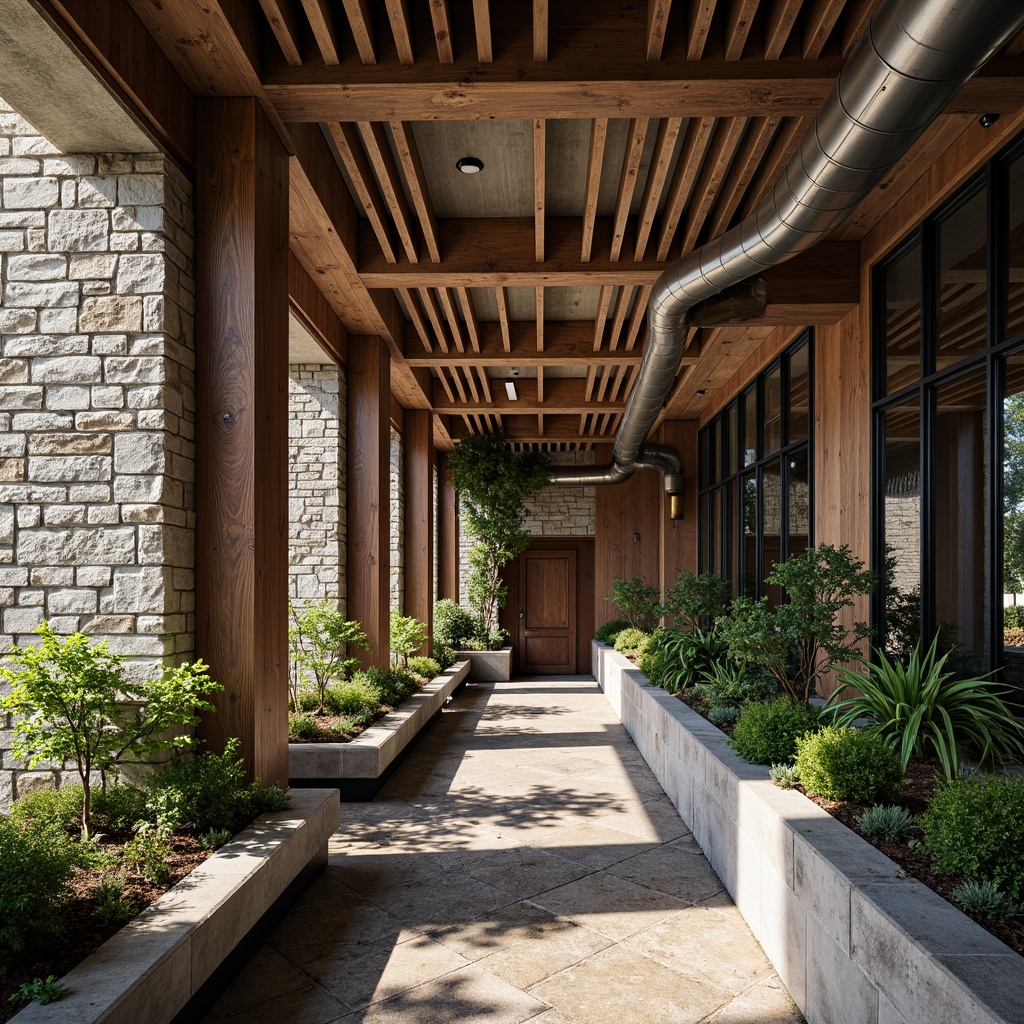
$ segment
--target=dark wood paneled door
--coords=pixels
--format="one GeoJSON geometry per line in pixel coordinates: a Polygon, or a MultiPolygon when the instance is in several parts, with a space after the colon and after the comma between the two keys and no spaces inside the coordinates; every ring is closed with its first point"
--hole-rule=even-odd
{"type": "Polygon", "coordinates": [[[518,637],[519,670],[526,674],[577,674],[577,650],[578,552],[574,548],[529,550],[520,557],[518,596],[519,600],[518,637]]]}

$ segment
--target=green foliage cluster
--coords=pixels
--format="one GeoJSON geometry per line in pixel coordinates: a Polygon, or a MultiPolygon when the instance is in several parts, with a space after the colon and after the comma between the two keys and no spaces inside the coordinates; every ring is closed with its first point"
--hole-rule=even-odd
{"type": "Polygon", "coordinates": [[[1024,629],[1024,605],[1010,605],[1003,608],[1003,624],[1004,628],[1009,628],[1024,629]]]}
{"type": "Polygon", "coordinates": [[[614,604],[620,613],[635,630],[648,631],[660,615],[659,592],[657,588],[647,585],[642,574],[628,580],[617,577],[611,583],[611,594],[603,599],[614,604]]]}
{"type": "Polygon", "coordinates": [[[347,680],[360,660],[348,653],[351,646],[369,650],[366,635],[357,621],[346,620],[335,603],[325,599],[319,603],[308,606],[300,612],[289,606],[289,646],[293,670],[292,703],[297,711],[303,687],[311,687],[317,698],[316,714],[326,715],[325,695],[329,685],[347,680]]]}
{"type": "Polygon", "coordinates": [[[466,436],[447,457],[454,489],[459,494],[463,521],[469,534],[479,540],[470,553],[471,570],[467,585],[469,600],[480,621],[483,635],[488,636],[497,625],[498,611],[504,606],[507,590],[501,579],[501,569],[529,546],[529,535],[523,528],[526,501],[550,483],[550,458],[543,453],[514,452],[500,433],[466,436]]]}
{"type": "Polygon", "coordinates": [[[799,778],[793,765],[788,763],[772,763],[769,768],[769,776],[774,785],[784,789],[791,789],[796,787],[799,782],[799,778]]]}
{"type": "Polygon", "coordinates": [[[796,739],[795,767],[801,783],[809,794],[830,800],[855,802],[865,804],[895,798],[902,789],[904,773],[898,757],[886,743],[872,733],[848,727],[827,726],[816,732],[796,739]]]}
{"type": "Polygon", "coordinates": [[[407,667],[410,671],[425,681],[429,681],[440,675],[443,670],[441,665],[437,660],[432,657],[415,657],[408,660],[407,667]]]}
{"type": "Polygon", "coordinates": [[[123,850],[123,861],[126,866],[138,868],[147,880],[155,884],[161,884],[166,881],[169,875],[168,861],[171,853],[171,845],[172,829],[167,825],[148,822],[141,822],[137,828],[134,836],[125,843],[123,850]]]}
{"type": "Polygon", "coordinates": [[[370,667],[357,673],[352,682],[366,686],[374,695],[379,706],[395,708],[420,688],[414,675],[403,669],[395,668],[384,670],[374,667],[370,667]]]}
{"type": "Polygon", "coordinates": [[[59,932],[62,924],[61,912],[71,896],[71,880],[83,857],[81,845],[59,824],[39,819],[0,816],[0,950],[20,951],[30,945],[42,942],[59,932]]]}
{"type": "Polygon", "coordinates": [[[426,625],[412,616],[406,616],[396,609],[392,609],[390,617],[390,648],[395,664],[408,665],[410,656],[421,650],[428,638],[428,631],[426,625]]]}
{"type": "Polygon", "coordinates": [[[736,716],[722,715],[727,710],[738,711],[748,704],[770,700],[776,691],[771,676],[763,669],[749,667],[746,663],[737,663],[724,658],[711,662],[709,671],[701,682],[694,686],[694,692],[702,698],[709,711],[709,717],[714,721],[714,712],[725,722],[734,720],[736,716]]]}
{"type": "Polygon", "coordinates": [[[868,624],[858,621],[850,631],[836,619],[840,611],[853,605],[853,596],[871,593],[877,582],[875,574],[863,569],[863,563],[851,554],[848,547],[822,544],[782,563],[776,563],[765,582],[782,588],[788,599],[772,607],[766,596],[757,602],[744,596],[733,600],[729,615],[718,619],[718,628],[734,659],[765,667],[773,674],[783,692],[804,702],[814,693],[817,680],[835,664],[854,660],[859,654],[858,644],[872,634],[868,624]]]}
{"type": "Polygon", "coordinates": [[[837,724],[844,725],[862,718],[867,720],[867,728],[898,752],[904,771],[911,758],[921,759],[933,752],[938,758],[948,781],[954,778],[965,750],[979,757],[982,764],[991,765],[1024,754],[1024,727],[1004,699],[1011,691],[986,678],[957,679],[953,671],[944,669],[950,652],[939,656],[937,636],[923,656],[916,646],[906,664],[891,659],[879,650],[876,664],[860,659],[865,674],[840,668],[837,674],[841,685],[829,699],[837,724]],[[845,698],[842,694],[851,689],[861,691],[845,698]]]}
{"type": "Polygon", "coordinates": [[[1016,899],[1024,898],[1024,859],[1020,856],[1024,845],[1024,778],[978,778],[962,776],[940,784],[929,807],[918,819],[924,838],[924,846],[938,869],[953,875],[990,881],[1016,899]]]}
{"type": "Polygon", "coordinates": [[[60,984],[56,976],[51,974],[44,978],[36,978],[31,981],[21,983],[10,997],[9,1001],[13,1003],[24,1002],[35,1002],[41,1005],[47,1005],[60,999],[68,990],[67,986],[60,984]]]}
{"type": "Polygon", "coordinates": [[[600,642],[614,646],[615,639],[622,630],[630,626],[630,623],[625,619],[613,619],[599,626],[595,632],[595,639],[600,642]]]}
{"type": "Polygon", "coordinates": [[[859,828],[864,835],[877,836],[885,840],[897,842],[909,839],[917,829],[913,817],[906,808],[898,805],[875,804],[856,818],[859,828]]]}
{"type": "Polygon", "coordinates": [[[98,903],[96,913],[98,918],[105,924],[123,923],[134,917],[137,912],[136,908],[124,895],[124,889],[125,879],[123,874],[117,873],[108,873],[103,876],[94,893],[98,903]]]}
{"type": "Polygon", "coordinates": [[[457,659],[457,657],[454,649],[446,644],[439,642],[435,639],[432,645],[432,656],[439,666],[441,671],[445,671],[453,665],[457,659]]]}
{"type": "Polygon", "coordinates": [[[464,649],[466,644],[471,641],[476,631],[476,627],[472,615],[451,599],[445,598],[435,602],[433,613],[433,644],[435,651],[439,644],[451,649],[464,649]]]}
{"type": "Polygon", "coordinates": [[[614,648],[617,652],[629,655],[638,656],[645,651],[651,639],[650,634],[638,628],[628,627],[619,633],[615,642],[614,648]]]}
{"type": "Polygon", "coordinates": [[[952,901],[966,913],[989,919],[1018,916],[1024,913],[1024,907],[1012,899],[991,881],[970,879],[964,882],[953,891],[952,901]]]}
{"type": "Polygon", "coordinates": [[[159,680],[135,681],[123,672],[124,657],[110,651],[105,640],[95,643],[80,632],[61,639],[45,621],[36,631],[41,642],[24,648],[15,645],[6,657],[11,667],[0,666],[0,678],[12,687],[6,696],[0,698],[0,710],[15,716],[13,753],[30,764],[74,762],[81,780],[83,795],[81,824],[83,835],[90,834],[92,783],[95,772],[104,777],[124,763],[143,761],[168,748],[179,750],[193,744],[188,732],[169,733],[169,729],[198,725],[198,710],[213,711],[205,696],[221,687],[207,676],[208,667],[201,660],[166,670],[159,680]]]}
{"type": "Polygon", "coordinates": [[[815,708],[791,697],[783,696],[771,701],[747,704],[743,709],[729,742],[742,757],[754,763],[767,765],[790,762],[794,757],[798,738],[819,728],[820,712],[815,708]]]}
{"type": "Polygon", "coordinates": [[[731,598],[731,584],[717,573],[704,573],[697,575],[687,571],[680,571],[674,585],[666,589],[664,611],[675,617],[677,625],[693,630],[711,630],[715,620],[726,612],[731,598]]]}

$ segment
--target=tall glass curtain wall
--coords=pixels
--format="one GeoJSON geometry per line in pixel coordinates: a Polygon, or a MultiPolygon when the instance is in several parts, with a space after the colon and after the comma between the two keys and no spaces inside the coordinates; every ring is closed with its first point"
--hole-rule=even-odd
{"type": "Polygon", "coordinates": [[[1003,633],[1003,605],[1024,602],[1024,159],[1024,141],[1018,140],[908,237],[875,270],[873,286],[874,368],[875,566],[883,577],[875,611],[887,649],[903,656],[922,638],[928,644],[937,633],[944,648],[956,647],[958,668],[965,673],[1005,667],[1007,680],[1024,681],[1024,634],[1003,633]]]}
{"type": "Polygon", "coordinates": [[[766,592],[775,601],[781,596],[763,583],[774,563],[803,552],[810,542],[811,476],[810,433],[813,416],[812,333],[808,330],[701,430],[699,441],[699,548],[701,572],[717,572],[732,583],[733,593],[757,597],[766,592]]]}

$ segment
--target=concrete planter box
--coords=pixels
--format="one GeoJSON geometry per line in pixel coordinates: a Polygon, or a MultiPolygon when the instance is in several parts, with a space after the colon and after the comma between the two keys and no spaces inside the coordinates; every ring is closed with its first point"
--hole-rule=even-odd
{"type": "Polygon", "coordinates": [[[446,672],[428,683],[417,693],[350,742],[289,744],[289,773],[292,786],[329,786],[339,789],[343,801],[370,801],[396,767],[407,749],[440,712],[447,698],[464,683],[471,669],[468,660],[460,660],[446,672]]]}
{"type": "Polygon", "coordinates": [[[633,664],[605,644],[593,643],[594,674],[611,705],[709,859],[810,1024],[913,1024],[924,1022],[991,1024],[1024,1021],[1024,959],[917,880],[905,876],[897,865],[797,791],[780,790],[768,780],[766,767],[748,764],[728,746],[725,734],[665,691],[653,687],[633,664]]]}
{"type": "Polygon", "coordinates": [[[495,651],[460,650],[458,653],[461,658],[465,658],[470,662],[469,681],[473,682],[496,681],[507,681],[511,680],[512,660],[512,647],[508,647],[495,651]]]}
{"type": "Polygon", "coordinates": [[[70,991],[58,1002],[44,1006],[32,1003],[12,1019],[20,1024],[166,1024],[200,1019],[226,983],[310,881],[326,865],[328,841],[340,822],[338,794],[332,790],[291,790],[288,809],[263,816],[157,900],[62,979],[70,991]]]}

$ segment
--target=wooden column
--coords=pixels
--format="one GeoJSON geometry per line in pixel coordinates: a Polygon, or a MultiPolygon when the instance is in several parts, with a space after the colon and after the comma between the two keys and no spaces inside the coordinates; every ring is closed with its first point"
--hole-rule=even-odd
{"type": "Polygon", "coordinates": [[[361,622],[371,648],[368,652],[354,650],[364,665],[386,668],[390,660],[390,392],[390,356],[384,341],[376,336],[351,336],[348,350],[348,407],[347,572],[348,618],[361,622]]]}
{"type": "MultiPolygon", "coordinates": [[[[428,639],[432,634],[434,539],[433,475],[434,460],[432,413],[428,410],[410,409],[404,412],[405,510],[405,614],[413,616],[428,626],[428,639]]],[[[423,654],[429,654],[431,644],[429,638],[423,654]]]]}
{"type": "Polygon", "coordinates": [[[459,554],[457,500],[452,484],[452,475],[446,459],[442,457],[439,463],[438,538],[438,598],[448,598],[458,603],[459,599],[459,554]]]}
{"type": "Polygon", "coordinates": [[[287,489],[288,379],[288,156],[257,100],[251,98],[203,99],[196,102],[197,447],[196,615],[197,653],[211,664],[211,674],[225,689],[211,698],[218,711],[204,719],[200,731],[210,750],[220,751],[228,737],[239,737],[247,771],[268,783],[287,785],[287,595],[288,541],[287,489]]]}

